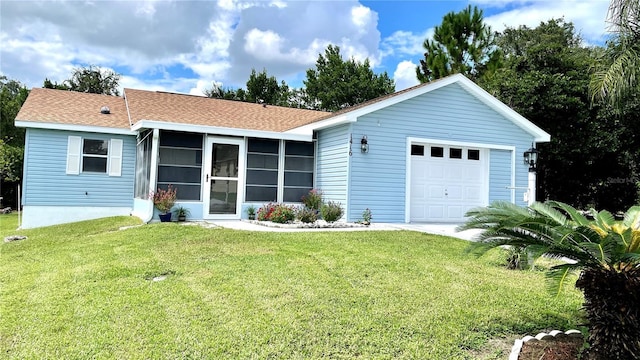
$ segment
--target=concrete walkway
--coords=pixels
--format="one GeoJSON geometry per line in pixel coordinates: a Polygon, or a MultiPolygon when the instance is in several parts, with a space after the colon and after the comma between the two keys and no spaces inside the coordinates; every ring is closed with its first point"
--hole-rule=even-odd
{"type": "Polygon", "coordinates": [[[208,222],[213,225],[229,229],[251,231],[278,232],[307,232],[330,231],[395,231],[404,230],[455,237],[466,240],[473,240],[473,237],[480,232],[477,230],[470,230],[459,232],[455,231],[457,224],[438,224],[416,223],[405,224],[401,223],[373,223],[369,226],[365,227],[320,228],[302,228],[280,227],[272,227],[259,225],[248,221],[236,220],[220,220],[208,222]]]}

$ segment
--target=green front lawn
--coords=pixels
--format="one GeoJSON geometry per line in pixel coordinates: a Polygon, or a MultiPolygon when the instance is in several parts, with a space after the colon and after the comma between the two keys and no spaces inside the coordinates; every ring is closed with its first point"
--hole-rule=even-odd
{"type": "Polygon", "coordinates": [[[15,231],[17,216],[13,214],[0,216],[0,235],[27,234],[28,240],[0,244],[0,357],[12,359],[38,358],[61,359],[180,359],[227,358],[286,359],[331,358],[504,359],[508,354],[493,346],[495,339],[510,338],[551,328],[568,329],[581,324],[581,295],[572,289],[555,298],[547,292],[542,271],[511,272],[499,266],[498,252],[479,259],[464,254],[466,241],[411,232],[338,232],[282,233],[244,232],[161,223],[119,230],[123,226],[138,224],[134,218],[121,217],[32,230],[15,231]],[[164,274],[165,281],[150,280],[164,274]]]}

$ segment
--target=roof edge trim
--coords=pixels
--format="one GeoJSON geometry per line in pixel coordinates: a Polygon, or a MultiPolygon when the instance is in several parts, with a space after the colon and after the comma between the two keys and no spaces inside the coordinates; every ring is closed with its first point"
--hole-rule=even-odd
{"type": "Polygon", "coordinates": [[[16,120],[15,125],[16,127],[33,128],[57,130],[71,131],[88,132],[112,134],[127,135],[137,135],[136,131],[120,128],[105,127],[81,125],[76,125],[52,123],[28,121],[16,120]]]}
{"type": "Polygon", "coordinates": [[[169,122],[143,119],[137,122],[133,125],[132,129],[137,131],[144,128],[199,133],[231,136],[244,137],[252,137],[276,139],[306,141],[313,141],[313,133],[300,133],[280,132],[221,127],[184,124],[169,122]]]}
{"type": "Polygon", "coordinates": [[[302,134],[313,133],[313,131],[316,131],[356,121],[358,117],[351,116],[351,112],[347,114],[342,114],[338,116],[325,119],[298,127],[287,130],[285,133],[298,134],[302,134]]]}

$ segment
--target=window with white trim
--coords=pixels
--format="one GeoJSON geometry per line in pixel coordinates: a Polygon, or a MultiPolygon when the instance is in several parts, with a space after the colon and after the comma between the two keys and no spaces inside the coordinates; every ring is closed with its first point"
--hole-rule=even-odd
{"type": "Polygon", "coordinates": [[[109,141],[105,140],[87,139],[83,139],[82,158],[82,172],[89,172],[106,173],[107,169],[108,155],[109,141]]]}
{"type": "Polygon", "coordinates": [[[72,175],[78,175],[81,173],[102,173],[111,176],[121,176],[123,143],[123,139],[111,139],[85,138],[78,136],[69,136],[68,139],[66,173],[72,175]]]}

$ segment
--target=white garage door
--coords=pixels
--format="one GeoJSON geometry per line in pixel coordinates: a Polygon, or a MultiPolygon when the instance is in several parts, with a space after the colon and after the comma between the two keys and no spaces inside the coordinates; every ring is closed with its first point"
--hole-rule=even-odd
{"type": "Polygon", "coordinates": [[[487,150],[483,149],[459,146],[432,144],[419,144],[413,143],[411,147],[410,218],[411,222],[464,222],[464,215],[469,209],[480,206],[485,206],[488,199],[488,162],[487,150]]]}

